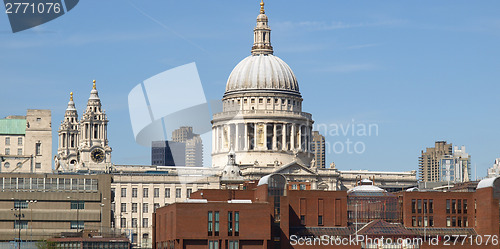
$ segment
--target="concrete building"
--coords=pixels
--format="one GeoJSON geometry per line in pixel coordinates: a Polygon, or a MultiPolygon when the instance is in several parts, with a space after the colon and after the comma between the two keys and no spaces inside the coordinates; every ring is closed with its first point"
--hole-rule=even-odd
{"type": "Polygon", "coordinates": [[[170,141],[154,141],[152,144],[152,165],[167,166],[176,166],[199,167],[203,167],[203,145],[200,134],[193,134],[193,128],[188,126],[184,126],[177,129],[172,132],[172,137],[170,141]]]}
{"type": "Polygon", "coordinates": [[[493,166],[488,169],[487,174],[487,178],[496,177],[500,176],[500,158],[496,158],[498,159],[495,159],[493,166]]]}
{"type": "Polygon", "coordinates": [[[153,141],[152,143],[151,164],[161,166],[176,166],[174,165],[184,166],[186,158],[186,144],[181,142],[167,141],[153,141]]]}
{"type": "Polygon", "coordinates": [[[455,183],[460,182],[468,182],[470,179],[470,175],[471,157],[465,150],[465,146],[457,147],[459,146],[454,146],[453,155],[445,155],[441,156],[439,160],[440,166],[440,174],[441,176],[440,181],[445,182],[455,183]]]}
{"type": "Polygon", "coordinates": [[[40,110],[28,109],[26,116],[9,116],[0,120],[0,172],[46,173],[52,172],[52,141],[51,118],[51,114],[50,110],[40,110]]]}
{"type": "Polygon", "coordinates": [[[129,238],[134,246],[142,248],[152,248],[152,216],[156,209],[171,203],[184,201],[188,199],[192,193],[202,189],[216,189],[220,188],[220,183],[219,170],[215,170],[210,168],[188,167],[163,167],[118,165],[114,165],[112,173],[113,181],[111,185],[113,218],[112,219],[112,227],[126,234],[129,238]]]}
{"type": "Polygon", "coordinates": [[[311,150],[313,151],[314,157],[315,166],[319,168],[325,168],[326,163],[325,142],[325,137],[322,135],[317,131],[313,131],[312,136],[311,150]]]}
{"type": "Polygon", "coordinates": [[[419,160],[419,177],[420,181],[427,182],[436,182],[441,181],[441,171],[439,161],[442,156],[449,156],[453,155],[453,149],[452,144],[447,144],[446,141],[435,141],[435,147],[430,148],[426,148],[426,152],[422,151],[419,160]]]}
{"type": "Polygon", "coordinates": [[[111,175],[48,174],[10,173],[1,173],[0,178],[0,241],[12,241],[19,237],[22,241],[31,241],[47,239],[64,232],[74,232],[84,229],[90,229],[106,233],[110,233],[111,201],[110,189],[111,175]]]}

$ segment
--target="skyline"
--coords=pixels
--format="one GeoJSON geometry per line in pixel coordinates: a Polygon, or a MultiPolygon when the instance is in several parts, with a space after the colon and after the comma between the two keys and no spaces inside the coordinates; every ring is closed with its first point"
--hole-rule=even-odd
{"type": "MultiPolygon", "coordinates": [[[[266,11],[272,31],[272,43],[276,55],[289,64],[298,79],[303,99],[303,111],[312,113],[316,127],[348,124],[377,125],[377,134],[372,136],[325,136],[328,143],[350,140],[365,143],[366,149],[363,154],[327,153],[327,165],[334,161],[340,170],[359,169],[398,171],[418,170],[418,158],[421,150],[434,145],[434,141],[445,140],[456,146],[465,145],[472,158],[472,171],[476,163],[478,177],[486,175],[486,171],[500,155],[495,142],[500,136],[495,124],[499,123],[495,98],[500,86],[494,82],[499,78],[498,65],[500,20],[494,11],[500,4],[492,1],[474,5],[464,1],[401,3],[395,1],[357,6],[351,3],[316,1],[306,6],[297,1],[266,1],[266,11]]],[[[196,62],[207,100],[221,100],[227,78],[237,63],[250,54],[252,32],[259,9],[258,1],[240,3],[226,2],[217,4],[198,1],[194,5],[182,2],[129,2],[109,1],[96,8],[94,3],[82,2],[73,10],[62,17],[28,31],[11,34],[5,13],[0,19],[0,48],[5,60],[0,61],[4,76],[1,116],[24,115],[27,109],[52,109],[53,155],[57,150],[57,131],[69,98],[69,92],[74,92],[76,106],[81,116],[94,79],[109,120],[109,141],[113,149],[112,160],[114,164],[149,164],[151,150],[135,144],[128,114],[127,95],[134,86],[160,72],[192,62],[196,62]],[[176,9],[165,14],[164,9],[176,9]]]]}

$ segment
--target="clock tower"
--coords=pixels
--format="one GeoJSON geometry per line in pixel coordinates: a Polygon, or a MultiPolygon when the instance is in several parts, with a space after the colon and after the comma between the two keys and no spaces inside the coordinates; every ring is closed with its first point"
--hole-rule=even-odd
{"type": "Polygon", "coordinates": [[[96,88],[96,82],[94,79],[93,84],[93,88],[90,95],[85,112],[83,114],[79,123],[79,128],[78,165],[75,170],[107,171],[111,165],[111,147],[109,147],[107,136],[107,125],[108,121],[104,110],[101,105],[101,101],[98,95],[98,92],[96,88]]]}

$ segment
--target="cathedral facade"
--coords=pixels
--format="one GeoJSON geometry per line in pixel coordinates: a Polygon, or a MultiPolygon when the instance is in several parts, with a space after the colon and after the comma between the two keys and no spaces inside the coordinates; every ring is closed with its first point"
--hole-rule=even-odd
{"type": "Polygon", "coordinates": [[[111,154],[112,150],[108,143],[107,134],[107,128],[108,120],[106,116],[105,111],[102,107],[96,86],[96,83],[94,79],[92,89],[84,112],[80,120],[78,117],[78,113],[73,100],[73,93],[70,93],[70,100],[66,109],[64,118],[58,131],[59,136],[58,143],[58,152],[54,159],[55,163],[55,170],[68,171],[109,171],[111,164],[111,154]]]}

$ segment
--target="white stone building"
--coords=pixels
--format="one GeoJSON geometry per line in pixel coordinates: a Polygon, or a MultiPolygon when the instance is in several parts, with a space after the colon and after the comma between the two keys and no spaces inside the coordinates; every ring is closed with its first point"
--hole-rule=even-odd
{"type": "Polygon", "coordinates": [[[55,169],[66,171],[102,171],[104,168],[108,170],[111,165],[111,148],[108,143],[107,134],[107,125],[108,121],[96,88],[96,83],[94,79],[93,85],[86,109],[79,121],[77,111],[73,99],[73,92],[71,95],[65,115],[58,132],[59,138],[58,154],[55,158],[55,169]]]}
{"type": "Polygon", "coordinates": [[[42,110],[28,109],[26,116],[9,116],[0,120],[0,172],[31,173],[48,173],[52,172],[52,141],[51,118],[51,110],[42,110]]]}

